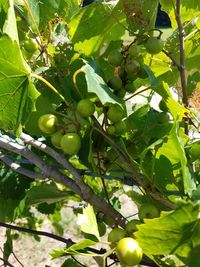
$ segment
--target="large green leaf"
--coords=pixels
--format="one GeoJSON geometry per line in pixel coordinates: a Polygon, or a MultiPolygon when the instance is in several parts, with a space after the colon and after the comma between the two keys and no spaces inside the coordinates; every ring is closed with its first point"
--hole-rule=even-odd
{"type": "Polygon", "coordinates": [[[55,14],[56,14],[60,17],[64,17],[68,22],[75,13],[76,13],[79,8],[79,0],[27,0],[28,5],[31,12],[31,16],[25,5],[24,6],[20,6],[20,10],[24,9],[23,10],[23,15],[25,15],[29,23],[29,25],[35,29],[35,25],[36,25],[41,29],[43,30],[48,24],[48,22],[55,19],[55,14]]]}
{"type": "Polygon", "coordinates": [[[0,32],[2,29],[2,32],[7,34],[14,40],[19,41],[18,39],[18,35],[16,21],[14,9],[14,1],[12,0],[0,0],[0,18],[1,16],[0,23],[0,32]]]}
{"type": "Polygon", "coordinates": [[[111,103],[117,103],[122,105],[122,103],[121,99],[116,96],[108,86],[107,84],[99,74],[97,73],[95,65],[89,64],[85,61],[85,65],[79,70],[79,72],[83,72],[85,75],[85,77],[87,85],[87,91],[90,93],[95,93],[98,97],[102,104],[111,103]]]}
{"type": "Polygon", "coordinates": [[[146,219],[144,224],[138,226],[139,232],[134,233],[145,254],[150,256],[161,255],[168,255],[173,254],[178,256],[182,260],[186,263],[191,263],[189,266],[196,266],[192,263],[200,261],[200,254],[196,252],[199,248],[200,242],[200,234],[199,213],[200,209],[199,204],[200,203],[194,204],[190,203],[181,203],[177,209],[173,212],[165,213],[159,218],[153,219],[146,219]]]}
{"type": "Polygon", "coordinates": [[[9,37],[4,35],[0,39],[0,103],[0,127],[6,130],[17,130],[22,123],[24,123],[27,118],[27,114],[31,111],[32,107],[32,102],[36,96],[37,92],[34,87],[30,80],[30,70],[25,65],[20,52],[18,44],[14,41],[12,41],[9,37]]]}
{"type": "Polygon", "coordinates": [[[163,144],[158,150],[155,157],[159,159],[162,156],[168,158],[171,163],[175,166],[176,164],[180,164],[180,170],[184,192],[190,194],[191,194],[194,189],[196,188],[194,180],[193,180],[187,164],[187,160],[184,149],[184,144],[183,139],[181,136],[181,132],[179,128],[177,123],[175,122],[168,136],[167,135],[167,139],[163,144]]]}
{"type": "Polygon", "coordinates": [[[19,203],[19,200],[13,199],[5,199],[0,196],[0,220],[1,222],[12,221],[14,216],[15,209],[16,209],[19,203]]]}
{"type": "Polygon", "coordinates": [[[116,2],[106,3],[98,3],[98,2],[91,5],[80,10],[77,15],[74,16],[69,25],[70,30],[69,33],[71,37],[71,41],[75,44],[75,49],[79,50],[88,56],[96,54],[98,55],[103,46],[108,45],[111,41],[118,40],[123,35],[125,30],[123,26],[125,22],[125,15],[122,11],[121,1],[117,5],[116,2]]]}

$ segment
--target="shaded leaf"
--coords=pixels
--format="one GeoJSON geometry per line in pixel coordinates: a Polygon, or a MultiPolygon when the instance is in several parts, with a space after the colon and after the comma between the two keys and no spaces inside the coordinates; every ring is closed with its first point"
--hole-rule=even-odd
{"type": "Polygon", "coordinates": [[[60,191],[54,182],[50,184],[43,184],[36,186],[35,186],[28,190],[25,199],[26,197],[26,203],[29,207],[29,205],[37,204],[45,202],[49,204],[54,203],[61,200],[65,199],[69,196],[69,192],[60,191]]]}

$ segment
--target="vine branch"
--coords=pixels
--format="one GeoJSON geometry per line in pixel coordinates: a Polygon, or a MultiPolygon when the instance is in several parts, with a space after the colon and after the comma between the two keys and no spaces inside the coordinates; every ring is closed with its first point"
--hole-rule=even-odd
{"type": "Polygon", "coordinates": [[[30,136],[26,134],[22,134],[21,137],[26,144],[30,144],[54,158],[57,162],[65,167],[73,176],[74,180],[70,178],[65,174],[63,174],[54,168],[55,167],[50,166],[37,155],[26,147],[18,144],[12,140],[7,138],[0,137],[0,147],[12,152],[16,153],[22,156],[30,161],[40,168],[46,177],[48,177],[68,187],[77,194],[85,201],[96,207],[96,208],[109,216],[115,220],[116,224],[120,225],[121,227],[125,227],[126,219],[108,203],[104,200],[95,194],[89,186],[89,185],[85,184],[82,177],[74,167],[68,162],[63,154],[57,152],[51,148],[44,144],[34,139],[30,136]]]}
{"type": "Polygon", "coordinates": [[[39,173],[28,170],[22,167],[19,164],[15,163],[13,159],[2,152],[0,152],[0,160],[1,160],[9,167],[14,171],[28,177],[32,179],[37,179],[35,178],[43,179],[47,177],[42,173],[39,173]]]}
{"type": "MultiPolygon", "coordinates": [[[[185,107],[188,107],[189,103],[188,104],[187,88],[187,84],[185,68],[185,62],[184,43],[184,36],[185,34],[182,22],[181,23],[181,18],[180,11],[181,1],[180,0],[176,0],[176,4],[175,17],[177,22],[179,34],[179,38],[180,56],[180,67],[179,69],[181,82],[182,94],[183,104],[184,102],[185,107]]],[[[185,133],[188,134],[188,120],[185,120],[185,133]]]]}
{"type": "MultiPolygon", "coordinates": [[[[69,238],[69,239],[64,238],[48,232],[35,230],[17,226],[6,223],[0,222],[0,227],[2,227],[13,230],[30,234],[42,236],[50,238],[60,242],[65,243],[67,247],[68,247],[75,244],[77,244],[69,238]]],[[[141,262],[141,264],[152,267],[158,267],[158,265],[150,259],[145,256],[144,256],[141,262]]],[[[87,250],[97,254],[102,255],[106,253],[106,249],[101,249],[99,250],[94,248],[88,247],[87,250]]],[[[109,256],[112,258],[112,255],[109,256]]],[[[14,266],[10,265],[8,266],[12,266],[12,267],[14,266]]]]}

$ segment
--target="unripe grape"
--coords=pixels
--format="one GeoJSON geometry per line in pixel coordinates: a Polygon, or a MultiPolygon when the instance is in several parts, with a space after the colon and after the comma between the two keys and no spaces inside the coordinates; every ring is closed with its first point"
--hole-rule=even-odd
{"type": "Polygon", "coordinates": [[[148,53],[153,54],[157,54],[161,52],[164,47],[164,41],[156,37],[149,37],[149,38],[145,44],[146,49],[148,53]]]}
{"type": "Polygon", "coordinates": [[[140,68],[140,64],[135,60],[128,60],[128,62],[126,62],[125,69],[127,73],[127,74],[131,75],[129,74],[137,74],[139,72],[140,68]]]}
{"type": "Polygon", "coordinates": [[[78,134],[76,133],[68,133],[66,134],[62,137],[60,145],[64,152],[70,155],[74,155],[75,154],[80,150],[81,146],[81,140],[78,134]]]}
{"type": "Polygon", "coordinates": [[[140,46],[136,45],[137,44],[133,44],[129,47],[128,52],[131,57],[137,57],[140,53],[141,49],[140,46]]]}
{"type": "Polygon", "coordinates": [[[111,135],[115,134],[116,130],[114,126],[112,125],[111,125],[107,127],[107,132],[110,136],[111,135]]]}
{"type": "Polygon", "coordinates": [[[109,107],[107,114],[108,119],[112,122],[115,123],[121,120],[124,116],[123,111],[119,106],[116,105],[114,106],[109,107]]]}
{"type": "Polygon", "coordinates": [[[79,101],[77,105],[77,110],[79,114],[83,117],[88,117],[92,116],[95,110],[95,106],[93,102],[88,99],[83,99],[79,101]]]}
{"type": "Polygon", "coordinates": [[[111,52],[108,57],[108,61],[111,65],[116,66],[120,66],[123,60],[123,57],[121,53],[119,52],[121,51],[115,50],[111,52]]]}
{"type": "Polygon", "coordinates": [[[51,114],[45,114],[41,116],[40,117],[38,121],[38,126],[42,132],[46,133],[47,134],[51,134],[55,132],[56,128],[56,124],[58,121],[57,117],[55,115],[51,114]]]}
{"type": "Polygon", "coordinates": [[[112,89],[117,91],[118,90],[122,87],[122,81],[120,77],[118,76],[114,76],[113,78],[108,81],[108,84],[112,89]]]}
{"type": "Polygon", "coordinates": [[[132,93],[136,91],[136,88],[134,83],[133,82],[129,82],[124,86],[126,87],[124,87],[127,92],[132,93]]]}

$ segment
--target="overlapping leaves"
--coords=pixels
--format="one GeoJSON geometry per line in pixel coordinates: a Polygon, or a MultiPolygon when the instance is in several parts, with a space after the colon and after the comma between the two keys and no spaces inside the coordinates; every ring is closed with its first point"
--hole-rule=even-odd
{"type": "Polygon", "coordinates": [[[150,255],[168,255],[172,254],[176,255],[190,267],[196,267],[196,263],[200,261],[200,254],[196,252],[199,250],[200,243],[199,236],[200,232],[199,215],[200,208],[199,203],[194,204],[190,203],[180,203],[179,207],[174,211],[169,213],[165,213],[159,218],[151,220],[145,220],[145,224],[139,225],[138,227],[139,231],[135,233],[138,241],[142,247],[145,254],[150,255]]]}

